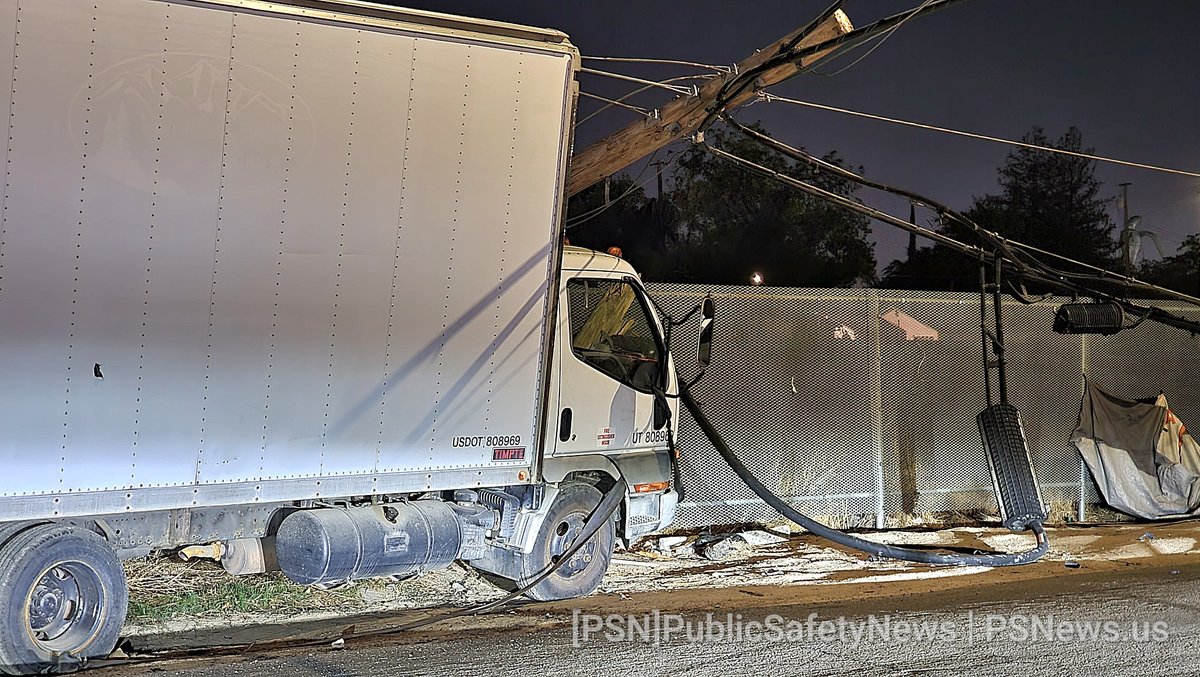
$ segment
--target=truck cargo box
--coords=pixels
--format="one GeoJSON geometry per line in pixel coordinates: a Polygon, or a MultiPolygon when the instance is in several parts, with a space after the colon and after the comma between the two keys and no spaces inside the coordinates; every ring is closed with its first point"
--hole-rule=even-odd
{"type": "Polygon", "coordinates": [[[556,235],[579,55],[560,33],[349,2],[206,1],[104,0],[99,9],[71,0],[0,0],[0,105],[8,114],[0,259],[0,520],[109,513],[513,484],[528,481],[541,443],[546,364],[559,251],[556,235]]]}

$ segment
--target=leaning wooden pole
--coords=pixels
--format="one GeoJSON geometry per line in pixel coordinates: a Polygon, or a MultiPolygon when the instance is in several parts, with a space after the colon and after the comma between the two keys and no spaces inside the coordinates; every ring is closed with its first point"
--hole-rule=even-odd
{"type": "MultiPolygon", "coordinates": [[[[566,185],[567,195],[573,195],[674,141],[693,133],[705,119],[725,84],[738,76],[732,73],[706,82],[697,95],[678,98],[661,107],[658,118],[637,121],[579,152],[574,154],[566,185]]],[[[758,91],[794,76],[803,68],[828,53],[819,51],[801,58],[799,63],[790,61],[760,74],[753,85],[727,103],[724,108],[731,108],[746,102],[758,91]]],[[[788,51],[797,52],[848,33],[854,28],[846,14],[838,9],[788,51]]],[[[800,28],[737,64],[737,73],[746,73],[783,52],[804,29],[800,28]]]]}

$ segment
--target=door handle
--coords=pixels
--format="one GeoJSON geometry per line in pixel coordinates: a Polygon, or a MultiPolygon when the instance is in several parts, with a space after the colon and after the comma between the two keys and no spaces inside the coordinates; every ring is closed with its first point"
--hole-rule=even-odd
{"type": "Polygon", "coordinates": [[[571,438],[572,420],[573,416],[571,408],[568,407],[563,409],[560,415],[559,438],[561,442],[568,442],[571,438]]]}

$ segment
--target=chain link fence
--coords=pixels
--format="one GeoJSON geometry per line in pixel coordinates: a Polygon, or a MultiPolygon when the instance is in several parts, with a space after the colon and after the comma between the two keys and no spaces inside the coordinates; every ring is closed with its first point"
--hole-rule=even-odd
{"type": "MultiPolygon", "coordinates": [[[[963,293],[703,286],[651,284],[648,289],[667,313],[680,317],[711,292],[717,307],[712,365],[693,393],[749,469],[808,514],[882,528],[900,516],[944,512],[995,512],[995,496],[974,417],[986,406],[979,295],[963,293]]],[[[1054,311],[1068,299],[1050,299],[1027,306],[1007,298],[1003,304],[1009,399],[1020,411],[1044,501],[1070,507],[1082,521],[1085,507],[1100,500],[1094,483],[1069,438],[1075,427],[1085,376],[1112,393],[1131,398],[1165,394],[1183,422],[1200,421],[1199,342],[1186,332],[1148,321],[1113,336],[1061,335],[1051,332],[1054,311]]],[[[678,425],[685,494],[677,520],[680,527],[738,523],[772,519],[776,515],[734,476],[686,412],[678,425]]],[[[680,328],[674,341],[680,373],[686,378],[696,372],[693,339],[680,328]]],[[[1164,305],[1170,312],[1200,320],[1197,308],[1164,305]]]]}

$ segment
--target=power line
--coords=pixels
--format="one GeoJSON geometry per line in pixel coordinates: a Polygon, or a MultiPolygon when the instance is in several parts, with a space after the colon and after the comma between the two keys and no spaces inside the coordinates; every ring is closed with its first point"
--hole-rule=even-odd
{"type": "Polygon", "coordinates": [[[686,96],[694,96],[696,93],[696,87],[680,87],[662,83],[662,82],[643,79],[618,73],[609,72],[585,67],[580,67],[579,72],[632,82],[644,85],[650,87],[658,87],[679,94],[686,96]]]}
{"type": "Polygon", "coordinates": [[[598,216],[656,178],[656,176],[652,176],[641,182],[641,180],[647,169],[654,164],[659,151],[655,151],[633,181],[629,188],[619,196],[605,204],[579,215],[565,219],[564,231],[576,227],[598,216]]]}
{"type": "MultiPolygon", "coordinates": [[[[1053,283],[1090,292],[1069,279],[1088,279],[1098,281],[1120,281],[1128,286],[1166,295],[1200,306],[1200,298],[1129,277],[1111,273],[1105,269],[1026,245],[983,228],[965,215],[917,193],[874,181],[747,127],[727,114],[724,118],[735,129],[753,140],[786,156],[827,172],[871,188],[897,195],[922,204],[969,228],[985,242],[991,245],[997,254],[1013,262],[1023,274],[1047,276],[1053,283]],[[1044,253],[1097,273],[1093,275],[1066,272],[1047,265],[1032,257],[1026,262],[1013,251],[1017,247],[1044,253]]],[[[915,224],[899,226],[911,232],[915,224]]],[[[705,144],[705,150],[712,150],[705,144]]]]}
{"type": "Polygon", "coordinates": [[[687,66],[712,70],[719,73],[730,73],[734,71],[736,67],[707,64],[696,62],[670,59],[626,57],[581,56],[582,60],[604,61],[630,63],[646,63],[687,66]]]}
{"type": "Polygon", "coordinates": [[[600,110],[603,110],[612,106],[616,106],[636,112],[645,117],[652,119],[657,119],[657,110],[651,110],[645,109],[625,103],[620,99],[616,100],[580,90],[579,95],[605,102],[607,105],[600,110]]]}
{"type": "Polygon", "coordinates": [[[760,99],[767,102],[781,102],[860,117],[900,125],[1015,146],[1137,168],[1191,177],[1200,179],[1200,173],[1144,163],[1123,160],[1085,153],[1061,149],[1008,139],[947,128],[929,124],[910,121],[821,104],[782,97],[764,92],[760,92],[760,99]]]}
{"type": "Polygon", "coordinates": [[[822,19],[832,17],[843,3],[839,0],[832,5],[815,21],[810,23],[778,52],[752,68],[739,72],[736,77],[726,80],[708,110],[708,114],[696,128],[703,131],[725,110],[730,102],[738,100],[750,88],[761,89],[759,77],[789,63],[801,71],[813,68],[834,58],[843,52],[865,43],[882,33],[917,16],[930,14],[947,8],[966,0],[935,0],[923,3],[919,6],[849,31],[838,36],[801,49],[799,43],[814,32],[822,19]]]}
{"type": "MultiPolygon", "coordinates": [[[[840,74],[850,69],[868,57],[881,46],[905,24],[917,14],[914,13],[906,17],[885,33],[878,38],[877,42],[856,59],[850,63],[831,73],[822,73],[811,67],[809,71],[817,75],[828,77],[832,77],[840,74]]],[[[919,11],[929,6],[935,0],[925,0],[913,11],[919,11]]]]}
{"type": "MultiPolygon", "coordinates": [[[[1064,278],[1051,268],[1038,263],[1036,271],[1001,251],[989,254],[979,247],[966,244],[940,233],[915,225],[851,199],[821,188],[715,147],[700,139],[699,144],[706,152],[814,196],[819,197],[845,208],[937,241],[970,256],[997,260],[1004,259],[1016,264],[1020,268],[1025,268],[1020,275],[1027,279],[1086,293],[1088,295],[1109,300],[1122,306],[1125,310],[1141,317],[1140,321],[1150,319],[1196,334],[1200,332],[1200,322],[1168,313],[1155,306],[1144,307],[1083,286],[1064,278]]],[[[1105,277],[1110,281],[1114,279],[1129,279],[1119,275],[1111,274],[1105,277]]],[[[1178,297],[1186,296],[1170,290],[1165,290],[1178,297]]]]}
{"type": "MultiPolygon", "coordinates": [[[[605,100],[611,102],[603,106],[576,122],[576,126],[581,125],[614,105],[623,105],[623,102],[636,95],[651,89],[655,85],[646,85],[629,92],[614,100],[605,100]]],[[[715,76],[708,74],[702,74],[698,75],[689,75],[679,76],[658,81],[658,84],[668,84],[685,80],[710,79],[715,76]]],[[[597,98],[601,97],[587,94],[581,91],[581,95],[590,96],[597,98]]]]}

